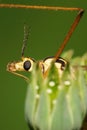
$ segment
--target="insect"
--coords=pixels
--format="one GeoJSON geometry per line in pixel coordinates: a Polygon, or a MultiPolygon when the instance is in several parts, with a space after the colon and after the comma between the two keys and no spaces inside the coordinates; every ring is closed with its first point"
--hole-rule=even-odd
{"type": "MultiPolygon", "coordinates": [[[[24,8],[42,9],[53,10],[78,11],[78,13],[75,19],[63,41],[63,42],[60,47],[56,54],[52,57],[45,58],[45,59],[38,62],[36,62],[33,58],[29,57],[24,57],[24,51],[26,46],[26,42],[28,38],[28,34],[29,34],[27,26],[24,26],[24,41],[22,49],[22,60],[17,62],[12,62],[7,65],[7,70],[12,73],[25,79],[28,83],[28,88],[25,103],[25,114],[26,120],[30,129],[31,130],[80,130],[82,125],[82,123],[85,117],[87,109],[87,100],[86,102],[87,96],[87,76],[86,71],[87,67],[86,66],[87,58],[87,54],[80,58],[70,60],[73,62],[69,63],[70,62],[65,59],[61,58],[60,56],[62,52],[79,22],[84,12],[84,10],[80,8],[57,7],[44,6],[14,5],[4,4],[0,4],[0,7],[24,8]],[[20,71],[24,71],[29,73],[29,77],[26,77],[26,76],[19,73],[20,71]],[[78,66],[77,64],[77,59],[79,64],[78,66]]],[[[69,55],[68,56],[72,55],[72,51],[70,51],[66,53],[65,52],[64,56],[69,55]]]]}

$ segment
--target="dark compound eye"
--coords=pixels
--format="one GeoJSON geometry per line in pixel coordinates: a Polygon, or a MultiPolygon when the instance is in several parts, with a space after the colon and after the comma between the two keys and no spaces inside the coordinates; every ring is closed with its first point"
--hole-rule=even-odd
{"type": "Polygon", "coordinates": [[[23,66],[26,71],[28,71],[29,70],[31,66],[31,62],[28,60],[26,61],[25,61],[23,66]]]}

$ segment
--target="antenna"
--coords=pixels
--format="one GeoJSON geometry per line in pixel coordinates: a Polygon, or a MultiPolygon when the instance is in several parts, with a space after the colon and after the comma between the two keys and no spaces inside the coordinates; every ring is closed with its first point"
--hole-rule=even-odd
{"type": "Polygon", "coordinates": [[[56,61],[64,49],[67,43],[71,37],[73,32],[74,32],[80,20],[83,15],[84,11],[83,9],[80,9],[78,14],[70,28],[68,32],[63,41],[63,42],[57,52],[55,56],[55,59],[56,61]]]}
{"type": "MultiPolygon", "coordinates": [[[[52,10],[56,11],[60,10],[69,11],[79,11],[79,12],[76,17],[76,18],[70,28],[70,29],[67,34],[64,40],[63,41],[62,45],[61,45],[56,54],[54,58],[56,59],[54,60],[58,59],[58,58],[62,52],[64,48],[69,40],[71,36],[78,24],[84,12],[84,9],[80,8],[72,7],[68,8],[70,7],[65,7],[51,6],[44,6],[32,5],[28,5],[14,4],[0,4],[0,8],[23,8],[30,9],[45,10],[52,10]]],[[[22,57],[24,54],[25,44],[24,43],[22,50],[22,57]]]]}
{"type": "Polygon", "coordinates": [[[23,58],[24,54],[24,51],[27,45],[27,43],[29,35],[29,26],[25,24],[24,25],[24,36],[22,49],[21,54],[23,58]]]}

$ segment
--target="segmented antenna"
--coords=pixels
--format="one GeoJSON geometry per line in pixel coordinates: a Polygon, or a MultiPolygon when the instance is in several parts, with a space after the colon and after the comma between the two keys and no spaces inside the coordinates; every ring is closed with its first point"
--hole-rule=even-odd
{"type": "Polygon", "coordinates": [[[83,9],[79,9],[79,12],[75,19],[68,32],[63,42],[57,52],[55,56],[55,59],[59,59],[58,58],[61,54],[65,47],[67,43],[70,39],[70,37],[71,37],[73,32],[74,32],[76,28],[79,23],[80,20],[83,15],[84,11],[83,9]]]}
{"type": "Polygon", "coordinates": [[[24,37],[23,41],[22,52],[21,51],[22,58],[24,55],[24,51],[26,47],[28,38],[29,36],[29,26],[25,24],[24,25],[24,37]]]}

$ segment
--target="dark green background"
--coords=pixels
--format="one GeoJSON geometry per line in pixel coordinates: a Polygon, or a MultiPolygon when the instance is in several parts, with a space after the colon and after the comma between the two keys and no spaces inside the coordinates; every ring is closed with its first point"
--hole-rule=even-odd
{"type": "MultiPolygon", "coordinates": [[[[15,60],[20,60],[21,56],[21,49],[23,41],[23,33],[24,23],[28,24],[31,27],[29,40],[28,41],[28,45],[25,54],[25,56],[29,56],[34,58],[37,60],[45,58],[45,57],[55,55],[56,52],[63,39],[76,15],[76,12],[52,11],[28,10],[30,9],[18,9],[0,8],[0,130],[28,130],[24,117],[24,105],[27,85],[24,80],[11,74],[6,71],[6,66],[8,62],[15,60]]],[[[87,0],[34,0],[31,1],[27,0],[14,0],[16,1],[10,0],[0,0],[0,3],[9,3],[24,4],[39,5],[60,6],[76,7],[80,7],[85,9],[85,12],[83,17],[79,25],[75,31],[67,46],[64,50],[73,49],[74,51],[76,56],[77,55],[81,55],[87,51],[87,9],[86,11],[87,5],[87,0]]]]}

